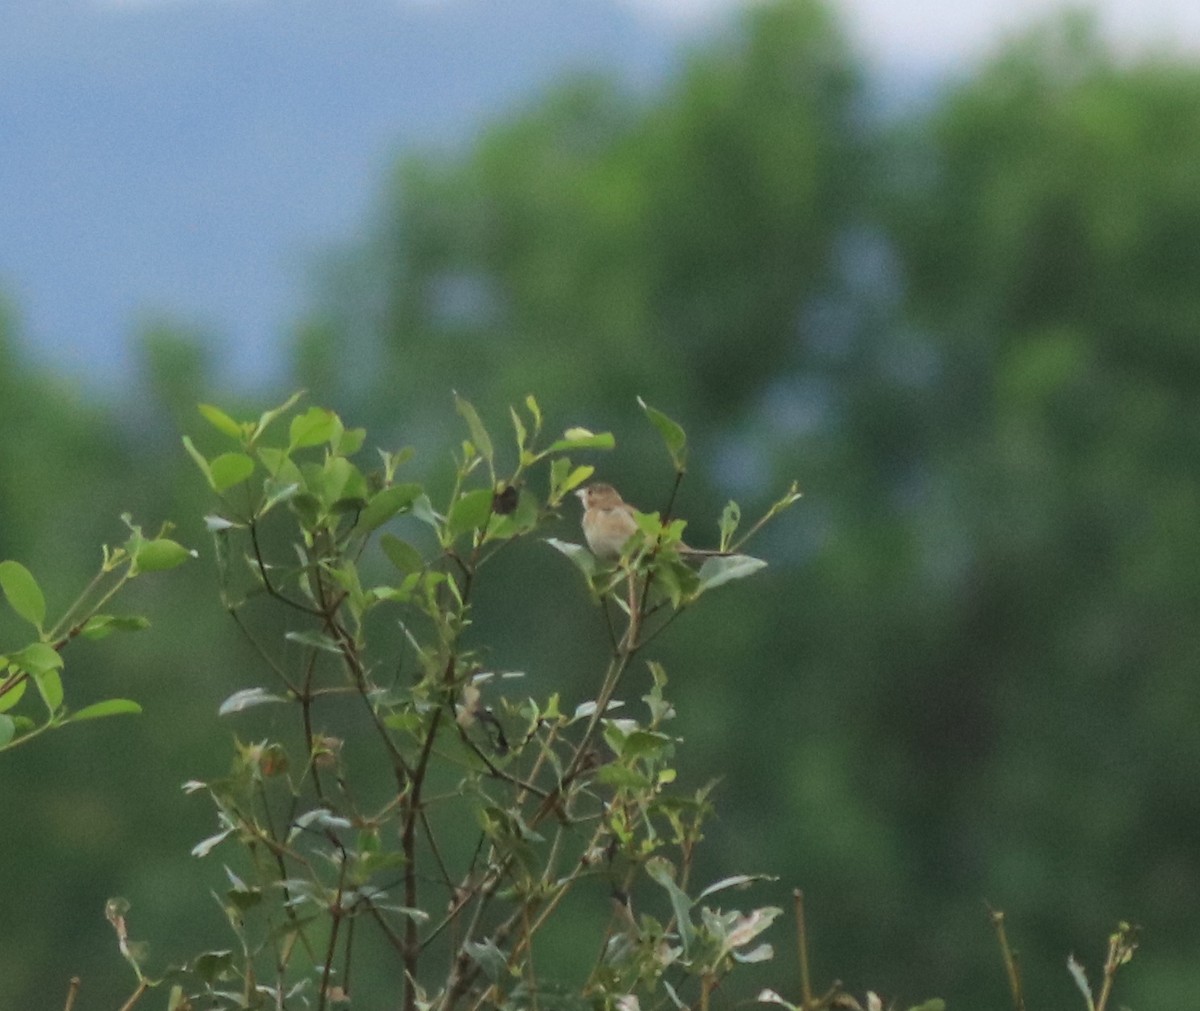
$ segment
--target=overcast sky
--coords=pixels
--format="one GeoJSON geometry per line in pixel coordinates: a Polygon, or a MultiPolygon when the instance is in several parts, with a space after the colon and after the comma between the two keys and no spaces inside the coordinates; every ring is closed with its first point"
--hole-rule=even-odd
{"type": "MultiPolygon", "coordinates": [[[[323,252],[360,237],[370,222],[387,170],[398,152],[465,136],[567,70],[598,66],[646,88],[669,69],[680,39],[729,17],[742,0],[619,0],[616,12],[601,0],[27,0],[0,0],[0,141],[9,141],[0,160],[0,307],[10,304],[25,343],[58,368],[90,380],[124,374],[130,337],[147,320],[181,321],[225,344],[219,356],[236,373],[253,374],[305,306],[323,252]]],[[[1055,0],[833,0],[856,49],[885,81],[930,85],[965,71],[1010,36],[1027,30],[1068,6],[1055,0]]],[[[1095,11],[1106,36],[1122,49],[1148,47],[1200,56],[1200,0],[1094,0],[1073,6],[1095,11]]]]}
{"type": "MultiPolygon", "coordinates": [[[[1120,45],[1200,52],[1200,0],[1097,0],[1069,3],[1052,0],[834,0],[854,38],[869,57],[883,66],[955,69],[990,51],[1000,40],[1068,7],[1096,11],[1108,37],[1120,45]]],[[[737,6],[740,0],[622,0],[626,4],[660,19],[702,23],[737,6]]]]}

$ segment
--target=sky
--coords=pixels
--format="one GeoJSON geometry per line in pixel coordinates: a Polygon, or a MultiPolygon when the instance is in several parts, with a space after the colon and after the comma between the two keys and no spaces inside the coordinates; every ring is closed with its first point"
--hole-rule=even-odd
{"type": "MultiPolygon", "coordinates": [[[[1057,0],[835,0],[860,49],[878,64],[889,67],[925,67],[953,72],[986,54],[1000,38],[1016,33],[1066,7],[1096,12],[1110,39],[1133,50],[1147,45],[1187,52],[1200,52],[1200,3],[1195,0],[1096,0],[1066,4],[1057,0]]],[[[730,12],[741,0],[621,0],[644,15],[683,26],[708,23],[730,12]]]]}
{"type": "MultiPolygon", "coordinates": [[[[0,0],[0,296],[16,319],[19,335],[36,359],[81,382],[119,387],[137,357],[130,351],[139,329],[159,320],[186,326],[211,345],[230,376],[256,384],[311,296],[323,256],[368,234],[391,165],[400,152],[464,142],[483,124],[517,106],[564,73],[590,68],[613,74],[633,88],[651,88],[667,74],[682,45],[733,15],[736,0],[246,0],[0,0]]],[[[852,40],[880,77],[925,83],[966,70],[1002,41],[1062,9],[1050,0],[835,0],[852,40]]],[[[1200,54],[1200,0],[1099,0],[1087,5],[1117,46],[1200,54]]]]}

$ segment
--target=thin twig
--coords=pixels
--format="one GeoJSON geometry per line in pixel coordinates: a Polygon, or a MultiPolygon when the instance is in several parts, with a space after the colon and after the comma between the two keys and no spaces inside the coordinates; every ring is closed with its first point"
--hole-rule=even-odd
{"type": "Polygon", "coordinates": [[[79,990],[81,985],[81,979],[78,977],[72,977],[69,984],[66,1000],[64,1006],[64,1011],[72,1011],[79,990]]]}
{"type": "Polygon", "coordinates": [[[149,987],[149,981],[143,978],[139,983],[136,989],[126,1002],[122,1005],[119,1011],[130,1011],[136,1004],[144,994],[149,987]]]}
{"type": "Polygon", "coordinates": [[[990,918],[995,929],[1000,947],[1013,1003],[1014,1011],[1025,1011],[1025,1003],[1021,979],[1018,953],[1012,950],[1007,939],[1005,927],[1005,914],[1000,910],[994,910],[989,907],[990,918]]]}
{"type": "Polygon", "coordinates": [[[809,960],[806,921],[803,892],[799,888],[793,891],[797,933],[798,957],[801,976],[801,1007],[806,1011],[814,1007],[809,960]]]}

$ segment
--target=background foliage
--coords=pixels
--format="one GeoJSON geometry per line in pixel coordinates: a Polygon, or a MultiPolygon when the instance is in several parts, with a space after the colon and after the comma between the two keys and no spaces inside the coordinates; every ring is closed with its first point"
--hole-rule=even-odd
{"type": "MultiPolygon", "coordinates": [[[[1200,155],[1200,70],[1187,64],[1119,61],[1078,21],[1043,27],[901,120],[885,120],[826,7],[804,0],[755,8],[736,32],[693,54],[669,88],[637,102],[596,79],[571,83],[490,128],[469,151],[399,165],[373,234],[331,271],[324,300],[297,329],[293,378],[382,442],[429,448],[456,424],[450,388],[463,390],[487,416],[536,389],[554,429],[572,420],[618,436],[603,473],[646,509],[665,498],[664,464],[633,400],[640,393],[685,423],[693,442],[680,513],[715,516],[725,498],[765,499],[785,476],[799,475],[807,500],[759,546],[775,566],[723,602],[720,619],[681,622],[663,648],[697,782],[722,776],[704,872],[767,870],[806,890],[818,972],[913,999],[937,991],[955,1007],[1005,1007],[1006,994],[984,903],[1004,908],[1030,984],[1050,1007],[1077,999],[1063,963],[1069,951],[1100,957],[1100,940],[1119,916],[1146,927],[1145,947],[1123,985],[1130,1007],[1183,1006],[1200,984],[1194,911],[1200,894],[1196,634],[1193,614],[1200,571],[1198,192],[1192,171],[1200,155]]],[[[90,1006],[113,1006],[128,988],[101,910],[110,893],[132,899],[136,934],[161,938],[163,960],[194,950],[222,924],[207,879],[186,854],[212,828],[208,809],[178,791],[184,779],[220,773],[233,727],[215,716],[221,698],[260,679],[217,602],[211,557],[130,606],[152,617],[153,631],[73,660],[78,698],[137,697],[145,714],[78,727],[5,758],[3,988],[12,1007],[45,1006],[73,973],[84,977],[90,1006]]],[[[29,564],[60,609],[92,568],[96,544],[121,540],[118,513],[131,508],[149,527],[173,517],[180,541],[201,547],[204,489],[177,441],[201,398],[236,407],[208,385],[204,355],[179,333],[145,334],[135,407],[102,410],[22,363],[9,316],[0,321],[0,555],[29,564]]],[[[511,565],[479,634],[526,671],[575,669],[598,635],[583,604],[561,594],[559,558],[511,565]]],[[[450,471],[419,452],[415,464],[432,487],[450,471]]]]}

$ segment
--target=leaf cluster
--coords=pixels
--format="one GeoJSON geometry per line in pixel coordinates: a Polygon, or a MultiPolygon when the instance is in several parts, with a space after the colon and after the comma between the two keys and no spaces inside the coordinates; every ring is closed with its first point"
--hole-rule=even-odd
{"type": "Polygon", "coordinates": [[[143,574],[175,568],[194,554],[169,536],[169,525],[150,538],[127,516],[122,517],[130,533],[124,544],[114,548],[105,545],[99,569],[74,602],[54,621],[47,623],[47,606],[43,590],[30,569],[14,559],[0,562],[0,590],[13,613],[33,629],[37,637],[0,655],[0,751],[23,745],[45,732],[74,722],[142,711],[137,702],[122,698],[104,699],[73,709],[66,704],[63,680],[64,650],[74,638],[101,640],[116,631],[135,631],[148,627],[149,621],[141,615],[121,615],[108,612],[108,606],[131,581],[143,574]],[[27,693],[31,684],[36,691],[27,693]]]}
{"type": "MultiPolygon", "coordinates": [[[[768,959],[772,949],[758,939],[780,910],[723,908],[713,901],[757,880],[743,874],[694,890],[690,879],[712,788],[680,789],[666,671],[652,660],[639,706],[618,696],[643,646],[710,590],[762,570],[764,562],[736,552],[749,536],[798,497],[794,488],[738,540],[739,508],[731,503],[721,519],[722,552],[694,570],[681,549],[684,524],[664,513],[639,516],[640,535],[614,568],[599,568],[582,547],[551,539],[582,571],[610,631],[611,653],[596,666],[594,697],[568,712],[557,692],[540,699],[515,693],[521,673],[496,668],[463,637],[475,619],[477,585],[497,554],[531,539],[595,470],[571,456],[614,448],[613,436],[576,427],[546,438],[541,408],[532,396],[510,410],[511,448],[506,454],[469,400],[454,397],[466,433],[453,451],[449,494],[436,500],[410,473],[411,450],[378,450],[363,463],[366,434],[323,407],[301,407],[299,394],[252,420],[240,422],[211,404],[200,411],[225,444],[204,452],[190,436],[183,441],[219,504],[206,521],[214,541],[223,605],[260,656],[268,682],[242,688],[223,702],[222,714],[245,721],[264,708],[291,710],[290,731],[274,719],[268,737],[237,741],[229,774],[190,781],[185,789],[213,803],[217,828],[192,850],[197,859],[225,856],[224,886],[217,896],[235,944],[206,951],[150,980],[139,948],[127,945],[141,987],[170,982],[172,1007],[332,1006],[352,994],[356,953],[370,936],[392,953],[404,1009],[550,1005],[554,994],[572,993],[598,1005],[685,1005],[710,994],[737,964],[768,959]],[[609,895],[588,914],[598,953],[581,977],[536,964],[534,953],[564,917],[569,895],[609,895]],[[283,628],[273,636],[267,614],[278,616],[283,628]]],[[[662,413],[643,405],[676,466],[676,489],[683,474],[684,431],[662,413]]]]}

